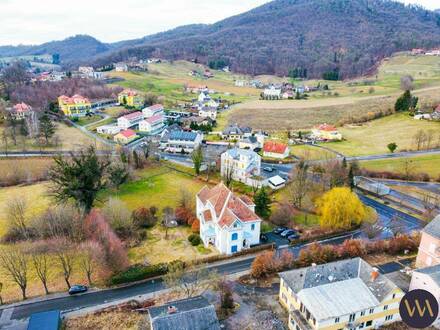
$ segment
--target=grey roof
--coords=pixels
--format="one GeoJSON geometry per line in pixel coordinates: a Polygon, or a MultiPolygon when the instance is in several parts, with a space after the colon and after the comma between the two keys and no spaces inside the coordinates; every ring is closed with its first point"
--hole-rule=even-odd
{"type": "Polygon", "coordinates": [[[258,154],[253,151],[245,149],[242,149],[235,147],[231,149],[230,149],[224,152],[226,153],[231,157],[235,159],[239,159],[240,155],[243,155],[252,158],[257,158],[258,154]]]}
{"type": "Polygon", "coordinates": [[[368,308],[371,304],[377,305],[393,290],[398,287],[381,273],[373,282],[371,278],[371,274],[374,269],[367,263],[360,258],[355,258],[290,271],[281,273],[280,276],[285,282],[298,296],[304,298],[303,302],[316,318],[323,319],[332,317],[335,313],[348,314],[347,311],[356,312],[368,308]],[[354,290],[360,296],[353,299],[354,290]]]}
{"type": "Polygon", "coordinates": [[[440,286],[440,265],[434,265],[436,266],[426,267],[428,268],[418,269],[413,272],[415,272],[425,274],[429,276],[436,284],[440,286]]]}
{"type": "Polygon", "coordinates": [[[175,131],[171,131],[169,139],[171,140],[190,141],[195,141],[197,137],[197,133],[193,132],[175,131]]]}
{"type": "Polygon", "coordinates": [[[424,227],[423,232],[424,232],[436,238],[440,239],[440,215],[437,216],[437,217],[432,220],[429,224],[424,227]]]}
{"type": "Polygon", "coordinates": [[[255,143],[257,142],[257,138],[254,136],[250,136],[248,137],[247,137],[241,140],[241,142],[250,143],[255,143]]]}
{"type": "Polygon", "coordinates": [[[234,134],[235,135],[242,135],[246,133],[250,133],[252,132],[252,128],[248,127],[241,127],[237,125],[230,125],[223,130],[223,134],[226,135],[234,134]]]}
{"type": "Polygon", "coordinates": [[[219,330],[220,328],[214,306],[210,304],[205,298],[200,296],[192,298],[171,302],[163,306],[153,307],[149,309],[150,321],[153,330],[167,330],[171,329],[188,330],[219,330]],[[177,310],[177,311],[171,314],[168,313],[168,307],[174,306],[177,310]]]}

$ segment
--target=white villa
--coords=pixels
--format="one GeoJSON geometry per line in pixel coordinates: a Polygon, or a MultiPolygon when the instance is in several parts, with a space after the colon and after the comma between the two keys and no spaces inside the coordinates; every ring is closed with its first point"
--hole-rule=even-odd
{"type": "Polygon", "coordinates": [[[252,177],[260,175],[261,157],[256,153],[250,150],[241,149],[237,148],[233,148],[228,150],[221,155],[221,173],[222,177],[230,175],[233,180],[242,182],[247,184],[252,177]]]}
{"type": "Polygon", "coordinates": [[[203,107],[207,107],[218,108],[219,106],[219,104],[214,100],[211,97],[207,92],[201,92],[199,95],[198,100],[199,106],[203,107]]]}
{"type": "Polygon", "coordinates": [[[222,182],[210,189],[206,185],[196,196],[197,217],[200,222],[200,235],[206,247],[213,245],[223,254],[232,254],[260,243],[260,228],[261,220],[255,213],[255,205],[247,196],[239,196],[234,195],[222,182]]]}

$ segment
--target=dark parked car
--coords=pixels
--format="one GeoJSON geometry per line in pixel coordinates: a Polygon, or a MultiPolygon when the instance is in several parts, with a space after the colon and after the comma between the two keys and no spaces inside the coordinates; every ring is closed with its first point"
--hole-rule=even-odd
{"type": "Polygon", "coordinates": [[[288,236],[287,239],[291,242],[296,240],[300,238],[300,237],[298,233],[294,233],[294,234],[288,236]]]}
{"type": "Polygon", "coordinates": [[[278,234],[280,234],[286,230],[288,229],[284,227],[279,227],[275,229],[274,228],[273,233],[278,234]]]}
{"type": "Polygon", "coordinates": [[[268,241],[268,237],[264,234],[262,234],[264,233],[260,234],[260,241],[264,243],[268,241]]]}
{"type": "Polygon", "coordinates": [[[72,295],[86,292],[88,289],[88,287],[83,285],[75,285],[71,287],[68,292],[71,296],[72,295]]]}
{"type": "Polygon", "coordinates": [[[281,233],[281,237],[287,237],[294,234],[295,232],[295,231],[291,229],[288,229],[286,230],[281,233]]]}

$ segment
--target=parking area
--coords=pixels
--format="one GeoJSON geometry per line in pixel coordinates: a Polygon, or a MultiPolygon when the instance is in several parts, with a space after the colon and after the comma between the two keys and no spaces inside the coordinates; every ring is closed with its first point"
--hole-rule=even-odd
{"type": "Polygon", "coordinates": [[[279,235],[276,234],[272,232],[268,232],[270,233],[265,233],[265,234],[268,239],[267,243],[275,243],[277,247],[278,247],[290,244],[289,243],[288,239],[283,238],[279,235]]]}

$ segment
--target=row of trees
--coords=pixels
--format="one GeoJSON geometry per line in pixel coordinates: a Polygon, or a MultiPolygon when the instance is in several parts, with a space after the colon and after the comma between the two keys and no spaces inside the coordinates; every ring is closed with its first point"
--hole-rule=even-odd
{"type": "Polygon", "coordinates": [[[322,245],[318,243],[314,243],[302,249],[296,259],[291,251],[285,250],[281,253],[275,253],[275,251],[267,251],[257,256],[253,262],[251,268],[251,275],[255,278],[261,278],[269,276],[281,271],[293,268],[306,267],[316,264],[323,264],[341,259],[362,257],[368,254],[381,253],[385,252],[394,255],[402,254],[406,251],[411,252],[417,251],[420,241],[420,235],[399,235],[393,238],[386,240],[368,242],[363,240],[356,239],[346,240],[342,245],[322,245]]]}

